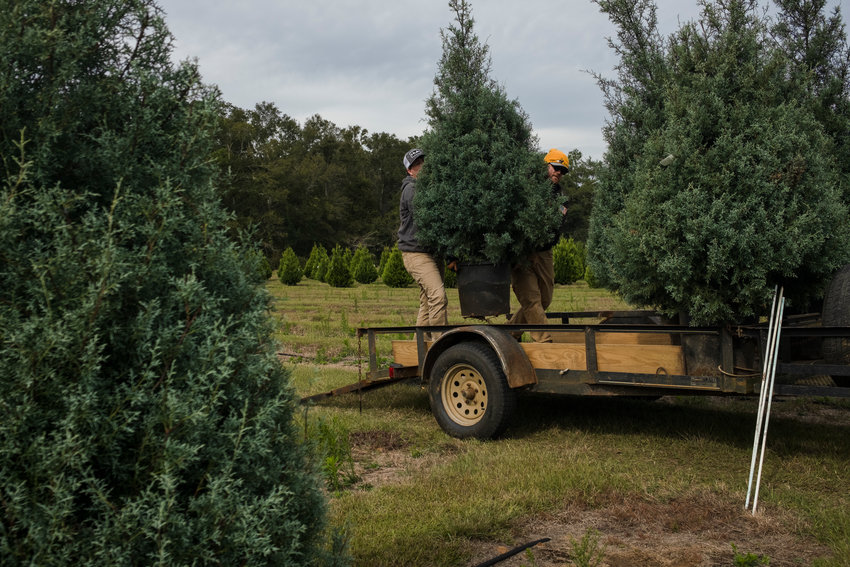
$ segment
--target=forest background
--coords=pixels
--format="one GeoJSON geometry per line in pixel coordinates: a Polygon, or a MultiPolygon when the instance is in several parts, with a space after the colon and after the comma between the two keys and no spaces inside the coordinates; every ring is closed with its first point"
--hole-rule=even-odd
{"type": "MultiPolygon", "coordinates": [[[[338,244],[350,249],[365,245],[377,258],[385,247],[394,245],[398,225],[398,204],[401,182],[406,174],[401,159],[407,150],[417,145],[417,138],[402,140],[390,132],[371,133],[358,126],[340,127],[316,114],[301,124],[269,102],[260,102],[251,110],[228,105],[223,108],[215,156],[221,168],[223,177],[221,184],[225,205],[235,213],[234,224],[242,228],[253,227],[255,237],[271,266],[276,269],[284,251],[290,247],[304,260],[315,244],[331,249],[338,244]]],[[[561,183],[570,198],[566,237],[583,242],[587,238],[589,218],[599,162],[582,156],[579,149],[569,150],[571,165],[570,175],[561,183]]]]}

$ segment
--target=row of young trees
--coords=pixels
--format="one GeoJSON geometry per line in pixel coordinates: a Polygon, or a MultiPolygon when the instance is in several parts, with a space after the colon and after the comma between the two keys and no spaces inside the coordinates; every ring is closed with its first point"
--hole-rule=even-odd
{"type": "MultiPolygon", "coordinates": [[[[326,283],[333,287],[350,287],[356,283],[369,284],[381,279],[383,283],[391,287],[406,287],[415,282],[404,267],[401,254],[397,247],[384,247],[376,266],[374,255],[363,245],[354,250],[336,245],[330,253],[323,245],[314,244],[309,257],[302,263],[292,248],[287,248],[282,255],[276,274],[280,281],[287,285],[297,285],[304,277],[326,283]]],[[[586,249],[583,243],[562,237],[553,250],[556,284],[571,284],[583,278],[590,283],[596,282],[586,270],[586,249]]],[[[456,287],[457,275],[455,271],[446,268],[444,272],[444,284],[450,288],[456,287]]],[[[264,277],[271,277],[273,273],[267,262],[264,277]]]]}

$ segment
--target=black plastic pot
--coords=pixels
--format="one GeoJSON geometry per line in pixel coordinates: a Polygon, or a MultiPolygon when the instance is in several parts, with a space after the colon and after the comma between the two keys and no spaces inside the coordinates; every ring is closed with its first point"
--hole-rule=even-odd
{"type": "Polygon", "coordinates": [[[458,268],[457,285],[462,316],[482,318],[510,313],[510,264],[460,264],[458,268]]]}

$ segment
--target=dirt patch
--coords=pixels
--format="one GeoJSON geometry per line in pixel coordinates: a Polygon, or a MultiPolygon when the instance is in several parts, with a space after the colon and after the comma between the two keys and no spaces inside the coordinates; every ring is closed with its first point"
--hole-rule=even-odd
{"type": "Polygon", "coordinates": [[[349,437],[354,467],[358,480],[349,488],[353,490],[369,490],[376,487],[401,482],[410,474],[432,467],[445,460],[446,456],[457,451],[455,445],[445,445],[435,453],[422,454],[412,448],[412,444],[397,433],[384,431],[367,431],[365,432],[352,432],[349,437]]]}
{"type": "MultiPolygon", "coordinates": [[[[742,503],[727,495],[705,492],[667,501],[612,494],[597,498],[592,506],[580,501],[566,503],[560,511],[531,518],[513,530],[511,542],[470,542],[474,560],[467,565],[477,566],[526,543],[546,538],[550,539],[495,564],[501,567],[562,567],[575,565],[576,552],[587,534],[596,539],[602,554],[601,567],[697,567],[730,566],[734,564],[733,543],[741,555],[750,553],[768,558],[772,567],[790,567],[810,564],[813,558],[830,556],[828,548],[802,535],[805,531],[799,519],[790,514],[762,505],[756,517],[744,510],[742,503]]],[[[403,482],[406,476],[417,470],[426,469],[445,459],[445,454],[416,455],[408,442],[396,433],[381,431],[351,433],[352,454],[359,480],[351,490],[368,490],[378,486],[403,482]]],[[[447,453],[457,449],[452,446],[445,446],[447,453]]]]}
{"type": "MultiPolygon", "coordinates": [[[[515,530],[516,545],[544,538],[550,539],[497,564],[504,567],[520,565],[542,567],[572,565],[584,537],[592,533],[589,543],[595,539],[602,554],[601,567],[672,567],[732,565],[735,554],[733,543],[741,555],[749,553],[769,558],[771,567],[808,565],[814,557],[829,555],[829,550],[816,542],[802,537],[796,519],[769,509],[761,511],[755,516],[743,510],[740,502],[727,500],[713,494],[696,494],[685,499],[663,502],[644,499],[626,501],[616,495],[591,509],[579,504],[569,504],[560,512],[534,518],[515,530]]],[[[482,542],[476,545],[476,560],[469,565],[478,565],[511,549],[509,545],[482,542]]]]}
{"type": "Polygon", "coordinates": [[[352,455],[355,465],[355,473],[359,480],[351,488],[355,490],[365,490],[374,487],[398,482],[401,476],[411,469],[414,459],[409,450],[409,443],[397,433],[384,431],[365,431],[363,432],[352,432],[349,437],[352,455]]]}

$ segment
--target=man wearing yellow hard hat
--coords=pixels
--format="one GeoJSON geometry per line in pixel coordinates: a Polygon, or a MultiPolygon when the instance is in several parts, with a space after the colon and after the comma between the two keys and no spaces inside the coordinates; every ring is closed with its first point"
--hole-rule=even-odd
{"type": "MultiPolygon", "coordinates": [[[[508,322],[512,324],[546,324],[547,320],[545,312],[552,300],[554,289],[554,266],[552,249],[562,234],[558,231],[550,242],[513,267],[511,274],[511,285],[520,304],[520,308],[513,315],[508,322]]],[[[558,199],[563,220],[568,210],[563,204],[561,179],[569,170],[569,157],[558,149],[551,149],[544,158],[547,169],[547,177],[552,184],[553,195],[558,199]]],[[[534,342],[552,342],[551,334],[544,331],[529,332],[534,342]]]]}

